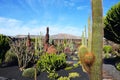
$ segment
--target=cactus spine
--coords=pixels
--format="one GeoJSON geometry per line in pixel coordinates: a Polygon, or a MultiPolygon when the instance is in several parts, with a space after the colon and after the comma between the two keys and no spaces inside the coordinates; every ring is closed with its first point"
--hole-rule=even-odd
{"type": "Polygon", "coordinates": [[[102,0],[92,0],[91,4],[92,2],[92,52],[94,53],[95,57],[95,62],[94,62],[92,67],[91,68],[90,80],[102,80],[102,56],[103,42],[103,26],[102,17],[103,19],[102,15],[103,17],[102,10],[102,0]]]}

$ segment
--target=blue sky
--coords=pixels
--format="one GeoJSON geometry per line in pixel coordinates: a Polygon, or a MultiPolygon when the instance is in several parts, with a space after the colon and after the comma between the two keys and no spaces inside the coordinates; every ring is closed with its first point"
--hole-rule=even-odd
{"type": "MultiPolygon", "coordinates": [[[[82,31],[84,30],[84,26],[87,25],[88,16],[91,15],[91,7],[90,2],[92,0],[0,0],[0,32],[1,34],[10,35],[14,36],[20,34],[28,34],[28,32],[31,34],[38,35],[41,31],[44,35],[46,31],[46,27],[49,27],[50,29],[50,35],[61,33],[66,33],[74,35],[81,36],[82,31]]],[[[120,2],[120,0],[103,0],[103,15],[105,16],[107,11],[111,8],[110,7],[119,2],[120,2]]]]}

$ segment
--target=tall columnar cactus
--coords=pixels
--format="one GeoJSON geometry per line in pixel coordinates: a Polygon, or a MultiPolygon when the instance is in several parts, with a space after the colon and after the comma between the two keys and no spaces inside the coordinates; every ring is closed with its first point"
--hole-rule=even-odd
{"type": "Polygon", "coordinates": [[[88,22],[88,49],[90,53],[91,51],[91,45],[92,37],[91,39],[92,36],[91,31],[92,33],[91,21],[90,22],[90,17],[89,15],[88,22]]]}
{"type": "Polygon", "coordinates": [[[40,36],[36,37],[35,40],[35,55],[40,56],[42,54],[43,50],[42,35],[42,33],[40,33],[40,36]]]}
{"type": "Polygon", "coordinates": [[[46,52],[49,46],[49,27],[47,27],[46,30],[45,40],[44,45],[44,51],[46,52]]]}
{"type": "Polygon", "coordinates": [[[102,17],[103,19],[102,4],[102,0],[91,0],[92,8],[92,52],[94,53],[95,57],[95,61],[92,67],[91,68],[90,80],[102,80],[102,57],[103,43],[103,24],[102,17]]]}
{"type": "Polygon", "coordinates": [[[73,40],[70,40],[69,45],[70,51],[72,51],[73,53],[74,49],[74,45],[73,40]]]}
{"type": "Polygon", "coordinates": [[[85,37],[84,41],[85,39],[85,45],[87,48],[87,36],[86,29],[86,25],[85,28],[85,32],[84,33],[85,37]]]}
{"type": "Polygon", "coordinates": [[[82,33],[82,45],[85,45],[85,39],[84,30],[82,33]]]}

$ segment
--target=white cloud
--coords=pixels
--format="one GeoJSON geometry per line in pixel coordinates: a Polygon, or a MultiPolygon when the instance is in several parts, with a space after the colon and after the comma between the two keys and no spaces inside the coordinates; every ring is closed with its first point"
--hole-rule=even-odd
{"type": "Polygon", "coordinates": [[[80,36],[82,31],[79,27],[70,26],[58,25],[57,24],[55,25],[56,24],[50,25],[39,25],[37,20],[32,20],[25,23],[25,22],[14,19],[0,17],[0,33],[2,34],[9,35],[13,36],[22,34],[27,35],[28,33],[28,32],[33,35],[37,35],[41,32],[42,32],[44,36],[46,33],[46,27],[49,27],[50,31],[49,30],[50,34],[51,35],[52,35],[60,33],[64,33],[76,35],[80,36]]]}
{"type": "Polygon", "coordinates": [[[76,4],[72,1],[64,1],[64,5],[68,7],[72,7],[76,4]]]}
{"type": "Polygon", "coordinates": [[[10,19],[2,17],[0,17],[0,27],[8,27],[6,26],[10,27],[8,28],[13,27],[17,25],[21,25],[22,21],[21,21],[14,19],[10,19]]]}
{"type": "Polygon", "coordinates": [[[78,5],[77,10],[82,10],[87,8],[89,6],[79,6],[78,5]]]}

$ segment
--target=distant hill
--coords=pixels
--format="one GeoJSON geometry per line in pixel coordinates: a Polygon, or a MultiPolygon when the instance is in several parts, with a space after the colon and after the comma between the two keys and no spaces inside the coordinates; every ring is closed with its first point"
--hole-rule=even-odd
{"type": "Polygon", "coordinates": [[[69,34],[59,33],[61,34],[51,35],[52,40],[53,39],[82,39],[78,36],[76,36],[69,34]]]}
{"type": "MultiPolygon", "coordinates": [[[[81,37],[69,34],[59,33],[61,34],[51,35],[50,34],[50,38],[55,39],[81,39],[81,37]]],[[[23,38],[27,37],[27,35],[16,35],[15,38],[23,38]]],[[[31,38],[39,37],[39,35],[30,35],[31,38]]],[[[45,37],[43,36],[42,36],[43,38],[45,37]]]]}

